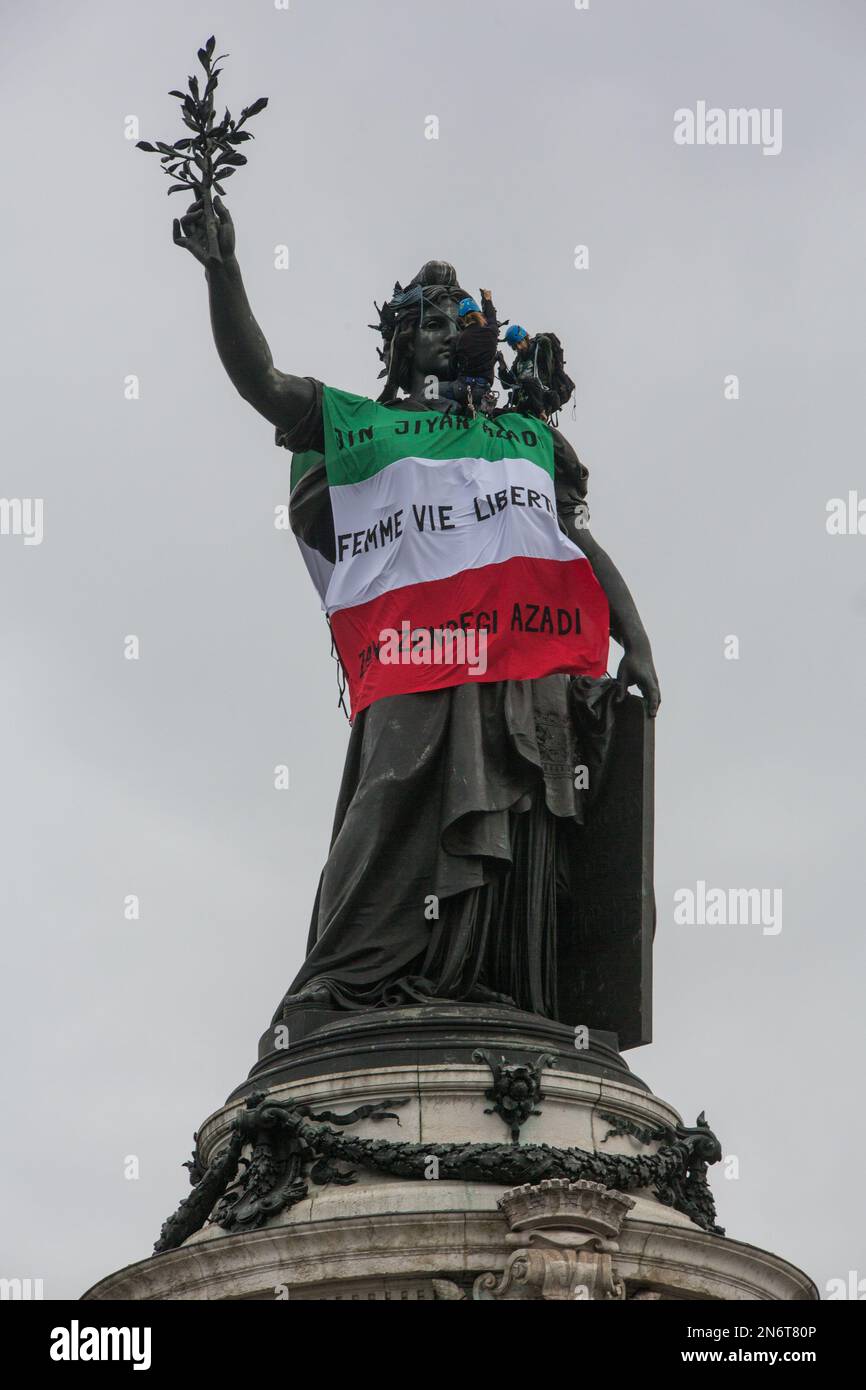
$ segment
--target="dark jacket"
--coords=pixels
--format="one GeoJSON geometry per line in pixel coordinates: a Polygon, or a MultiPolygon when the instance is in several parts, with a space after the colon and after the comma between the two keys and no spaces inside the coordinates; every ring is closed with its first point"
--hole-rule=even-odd
{"type": "Polygon", "coordinates": [[[492,300],[483,300],[482,305],[485,321],[484,325],[470,324],[460,330],[456,350],[456,361],[457,371],[460,376],[481,377],[492,383],[498,347],[498,326],[495,309],[492,300]]]}

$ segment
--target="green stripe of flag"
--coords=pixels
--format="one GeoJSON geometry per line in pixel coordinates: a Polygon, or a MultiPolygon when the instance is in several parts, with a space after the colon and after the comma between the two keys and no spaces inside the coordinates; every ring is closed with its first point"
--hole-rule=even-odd
{"type": "Polygon", "coordinates": [[[290,488],[292,492],[300,479],[313,468],[324,462],[324,456],[320,453],[315,451],[293,452],[291,463],[290,482],[290,488]]]}
{"type": "Polygon", "coordinates": [[[409,456],[434,459],[471,458],[489,459],[520,458],[535,462],[552,478],[554,473],[553,441],[549,428],[537,418],[511,412],[492,420],[431,411],[405,411],[326,386],[323,393],[325,456],[329,486],[338,486],[363,481],[399,459],[409,456]]]}

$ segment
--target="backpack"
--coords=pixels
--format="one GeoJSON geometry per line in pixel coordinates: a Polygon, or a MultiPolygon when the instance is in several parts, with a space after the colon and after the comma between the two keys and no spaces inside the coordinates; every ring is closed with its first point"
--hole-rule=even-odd
{"type": "Polygon", "coordinates": [[[538,372],[543,385],[557,401],[554,406],[552,398],[550,402],[553,409],[559,409],[570,400],[575,390],[575,383],[565,371],[565,361],[562,345],[557,335],[551,332],[537,334],[538,347],[548,359],[549,368],[546,372],[542,367],[538,372]]]}

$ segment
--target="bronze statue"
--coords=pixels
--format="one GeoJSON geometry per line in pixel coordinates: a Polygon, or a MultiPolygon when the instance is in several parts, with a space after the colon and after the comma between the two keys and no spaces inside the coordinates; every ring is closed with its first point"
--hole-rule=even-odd
{"type": "MultiPolygon", "coordinates": [[[[359,1009],[433,1000],[500,1002],[555,1019],[558,1013],[557,934],[580,890],[574,876],[587,808],[599,789],[572,775],[578,766],[600,771],[607,757],[616,706],[633,684],[642,692],[648,717],[656,716],[660,696],[650,645],[631,595],[617,568],[586,527],[587,471],[559,430],[537,422],[553,452],[553,490],[559,527],[588,560],[609,604],[611,634],[625,649],[616,680],[560,671],[539,678],[469,681],[376,699],[355,712],[328,856],[313,912],[306,961],[280,1007],[306,1001],[335,1009],[359,1009]]],[[[337,545],[324,456],[322,382],[279,370],[247,300],[236,252],[235,228],[223,201],[205,190],[175,225],[174,240],[205,268],[214,338],[221,361],[240,395],[276,428],[277,443],[312,461],[292,488],[291,527],[310,553],[333,565],[337,545]],[[218,226],[218,256],[213,253],[213,218],[218,226]]],[[[458,305],[465,295],[450,264],[429,261],[405,290],[399,287],[380,315],[385,386],[379,407],[408,416],[461,413],[461,405],[430,388],[453,378],[458,305]]],[[[492,425],[509,424],[506,411],[492,425]]]]}

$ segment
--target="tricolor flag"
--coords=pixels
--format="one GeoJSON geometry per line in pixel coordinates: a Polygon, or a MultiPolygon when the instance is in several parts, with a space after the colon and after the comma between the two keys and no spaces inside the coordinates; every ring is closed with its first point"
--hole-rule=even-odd
{"type": "MultiPolygon", "coordinates": [[[[554,445],[550,429],[538,419],[512,412],[493,419],[388,408],[370,399],[325,387],[323,393],[325,464],[334,521],[336,552],[333,564],[301,543],[305,559],[322,600],[348,680],[353,715],[382,696],[443,688],[468,682],[536,678],[557,672],[603,676],[610,642],[607,600],[585,555],[559,527],[554,488],[554,445]]],[[[293,458],[292,488],[322,456],[306,453],[293,458]]]]}

